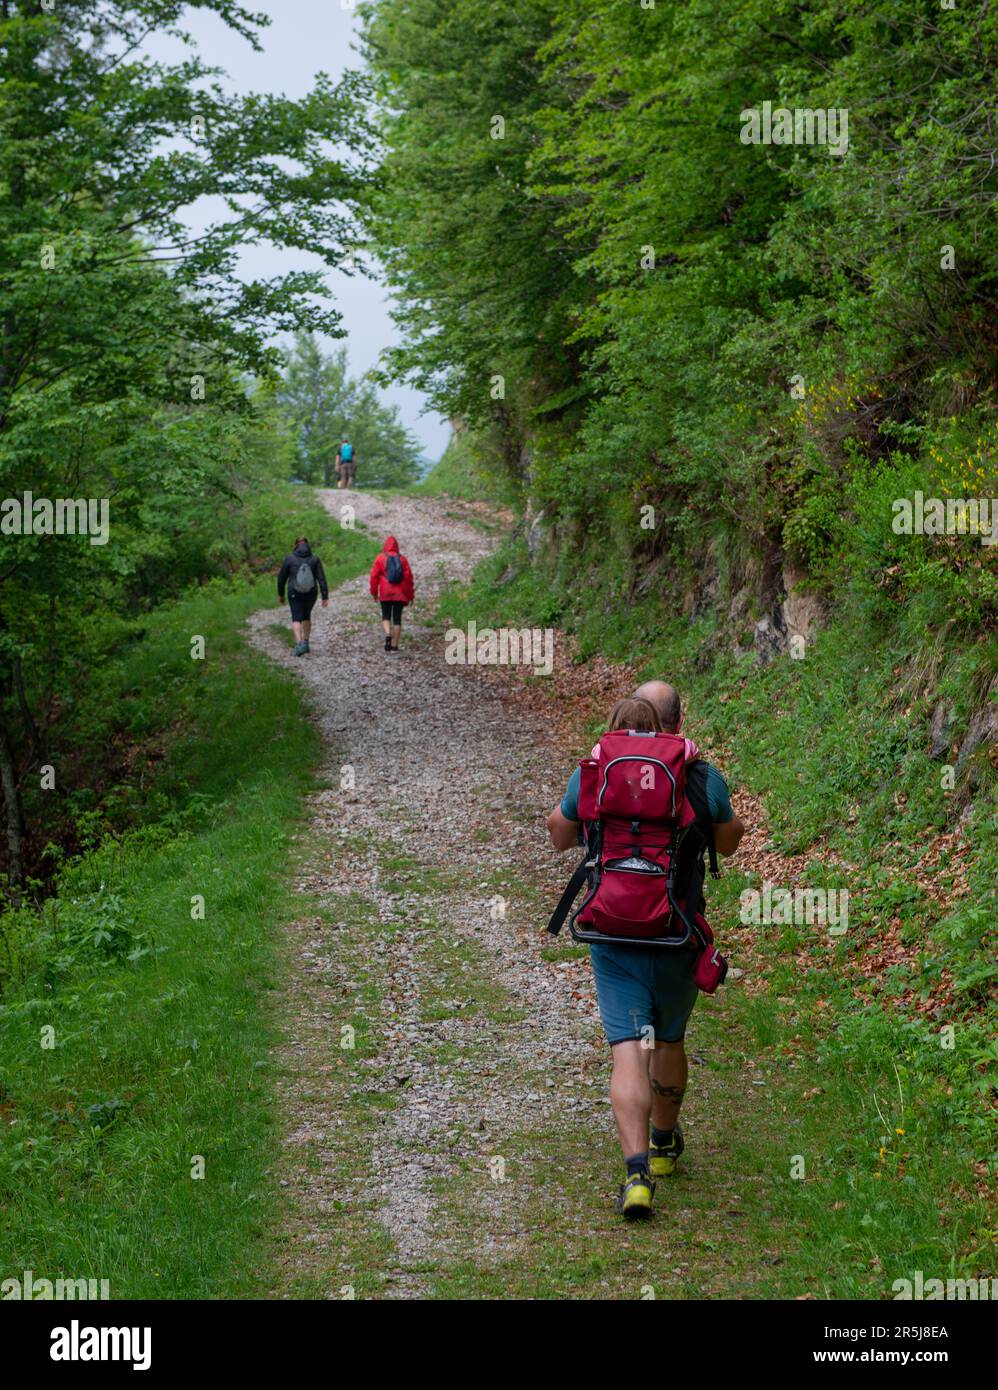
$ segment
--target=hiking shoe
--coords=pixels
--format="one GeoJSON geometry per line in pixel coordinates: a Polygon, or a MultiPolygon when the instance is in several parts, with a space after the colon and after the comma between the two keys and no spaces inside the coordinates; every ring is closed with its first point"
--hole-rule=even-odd
{"type": "Polygon", "coordinates": [[[656,1147],[652,1141],[649,1146],[649,1165],[651,1174],[656,1178],[671,1176],[675,1171],[677,1162],[684,1149],[684,1142],[681,1129],[678,1122],[673,1131],[672,1143],[666,1147],[656,1147]]]}
{"type": "Polygon", "coordinates": [[[295,656],[299,657],[303,655],[305,650],[304,644],[299,642],[295,644],[294,652],[295,656]]]}
{"type": "Polygon", "coordinates": [[[648,1172],[639,1172],[630,1176],[621,1186],[617,1204],[618,1211],[628,1220],[643,1219],[650,1217],[652,1213],[652,1200],[655,1188],[655,1183],[648,1172]]]}
{"type": "Polygon", "coordinates": [[[387,653],[392,650],[390,637],[385,637],[384,642],[384,649],[387,653]]]}
{"type": "Polygon", "coordinates": [[[303,654],[310,654],[310,645],[309,640],[305,639],[302,644],[303,650],[303,654]]]}

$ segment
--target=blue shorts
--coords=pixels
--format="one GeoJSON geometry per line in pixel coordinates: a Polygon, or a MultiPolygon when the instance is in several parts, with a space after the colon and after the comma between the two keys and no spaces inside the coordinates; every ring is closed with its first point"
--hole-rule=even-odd
{"type": "Polygon", "coordinates": [[[617,946],[599,943],[589,947],[602,1023],[609,1043],[647,1038],[670,1043],[682,1041],[698,993],[692,974],[696,957],[694,951],[629,945],[617,946]]]}

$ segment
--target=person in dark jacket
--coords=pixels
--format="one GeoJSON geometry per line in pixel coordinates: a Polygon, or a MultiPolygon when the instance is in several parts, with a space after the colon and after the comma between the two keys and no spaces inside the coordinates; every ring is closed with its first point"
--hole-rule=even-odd
{"type": "Polygon", "coordinates": [[[400,636],[402,611],[414,599],[414,578],[406,556],[400,554],[397,539],[390,535],[385,540],[383,551],[375,558],[370,575],[370,590],[372,597],[381,602],[382,623],[385,637],[384,648],[386,652],[397,651],[400,636]]]}
{"type": "Polygon", "coordinates": [[[295,542],[294,550],[284,560],[277,580],[279,598],[283,601],[287,590],[291,616],[291,623],[295,639],[295,656],[302,656],[310,651],[311,612],[320,591],[322,596],[322,607],[328,606],[328,587],[321,560],[312,553],[307,537],[300,537],[295,542]]]}

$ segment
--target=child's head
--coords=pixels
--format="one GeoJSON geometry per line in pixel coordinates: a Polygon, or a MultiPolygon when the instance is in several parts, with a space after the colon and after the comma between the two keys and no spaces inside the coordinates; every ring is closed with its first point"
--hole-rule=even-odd
{"type": "Polygon", "coordinates": [[[608,731],[628,729],[644,732],[662,732],[661,720],[655,707],[647,699],[630,697],[617,701],[610,711],[608,719],[608,731]]]}

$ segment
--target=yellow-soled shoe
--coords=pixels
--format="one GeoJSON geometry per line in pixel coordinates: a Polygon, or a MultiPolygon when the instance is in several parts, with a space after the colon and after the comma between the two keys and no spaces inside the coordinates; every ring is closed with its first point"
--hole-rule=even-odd
{"type": "Polygon", "coordinates": [[[622,1184],[618,1201],[618,1210],[628,1220],[649,1218],[652,1212],[652,1201],[655,1184],[648,1172],[639,1172],[632,1175],[622,1184]]]}
{"type": "Polygon", "coordinates": [[[671,1145],[661,1148],[656,1147],[652,1141],[649,1146],[649,1168],[653,1177],[658,1178],[671,1176],[675,1172],[678,1160],[684,1149],[684,1143],[681,1129],[677,1123],[673,1132],[673,1137],[671,1145]]]}

